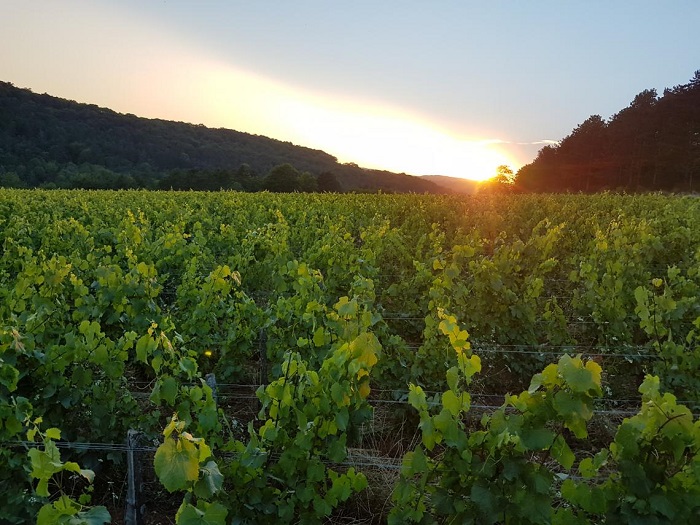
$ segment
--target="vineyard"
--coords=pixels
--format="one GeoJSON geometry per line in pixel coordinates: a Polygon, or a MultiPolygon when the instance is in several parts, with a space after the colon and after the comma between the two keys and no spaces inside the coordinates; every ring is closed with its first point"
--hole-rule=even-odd
{"type": "Polygon", "coordinates": [[[29,191],[0,189],[0,524],[176,523],[205,525],[282,523],[673,524],[700,518],[700,198],[657,195],[503,195],[457,196],[148,192],[29,191]],[[144,506],[128,517],[126,438],[137,431],[146,473],[144,506]]]}

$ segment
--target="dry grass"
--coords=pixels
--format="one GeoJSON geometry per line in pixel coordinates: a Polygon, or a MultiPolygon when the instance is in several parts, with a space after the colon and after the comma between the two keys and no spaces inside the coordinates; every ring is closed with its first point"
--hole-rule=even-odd
{"type": "Polygon", "coordinates": [[[362,427],[362,442],[360,447],[348,449],[347,463],[366,476],[368,484],[366,489],[350,498],[347,502],[337,509],[327,523],[360,524],[365,525],[385,523],[392,506],[391,500],[393,489],[399,478],[402,459],[404,454],[414,449],[420,441],[420,434],[415,425],[406,420],[402,411],[397,412],[393,405],[380,405],[374,409],[373,419],[362,427]]]}

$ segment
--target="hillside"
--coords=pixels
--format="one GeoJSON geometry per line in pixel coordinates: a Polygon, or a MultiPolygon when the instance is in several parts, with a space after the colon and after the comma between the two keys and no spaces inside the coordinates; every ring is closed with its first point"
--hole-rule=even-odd
{"type": "Polygon", "coordinates": [[[638,94],[627,108],[623,109],[606,121],[600,115],[593,115],[577,127],[556,146],[545,146],[533,162],[520,169],[516,177],[516,185],[526,191],[571,191],[594,192],[604,190],[645,191],[653,190],[695,192],[700,190],[700,71],[696,71],[689,83],[665,89],[661,98],[654,89],[647,89],[638,94]]]}
{"type": "Polygon", "coordinates": [[[419,177],[362,168],[353,164],[339,164],[336,158],[324,152],[265,137],[227,129],[214,129],[199,125],[138,117],[130,114],[122,114],[101,107],[34,93],[0,81],[0,185],[23,187],[151,188],[168,187],[171,179],[186,179],[194,189],[211,189],[228,188],[248,190],[261,189],[264,178],[275,165],[290,164],[301,172],[308,172],[315,178],[322,174],[332,174],[342,190],[351,191],[423,192],[444,193],[445,189],[419,177]]]}

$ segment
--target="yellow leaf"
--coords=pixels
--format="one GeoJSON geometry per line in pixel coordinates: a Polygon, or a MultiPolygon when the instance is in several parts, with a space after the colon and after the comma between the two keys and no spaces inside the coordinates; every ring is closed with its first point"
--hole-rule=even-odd
{"type": "Polygon", "coordinates": [[[368,381],[365,381],[359,388],[359,393],[362,398],[367,398],[370,393],[371,389],[368,381]]]}

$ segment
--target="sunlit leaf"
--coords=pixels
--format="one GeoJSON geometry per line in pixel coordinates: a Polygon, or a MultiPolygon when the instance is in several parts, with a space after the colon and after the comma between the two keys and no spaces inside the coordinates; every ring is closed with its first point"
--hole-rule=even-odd
{"type": "Polygon", "coordinates": [[[171,492],[178,490],[182,490],[188,487],[189,483],[197,480],[199,475],[199,452],[194,444],[188,440],[182,439],[166,438],[164,442],[157,450],[155,455],[154,464],[156,473],[161,482],[166,489],[171,492]]]}

